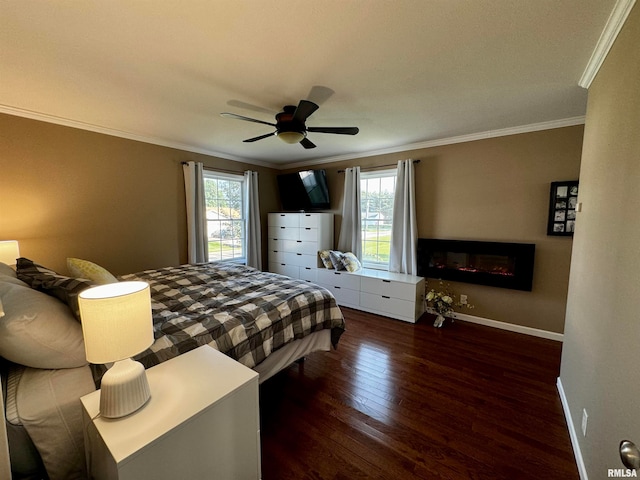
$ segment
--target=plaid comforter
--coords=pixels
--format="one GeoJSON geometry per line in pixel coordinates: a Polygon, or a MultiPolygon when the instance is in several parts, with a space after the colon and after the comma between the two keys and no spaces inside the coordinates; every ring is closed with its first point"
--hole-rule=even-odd
{"type": "Polygon", "coordinates": [[[248,367],[253,367],[265,359],[269,354],[292,341],[322,329],[332,329],[332,345],[336,346],[345,326],[342,314],[330,292],[318,286],[277,274],[263,272],[242,265],[217,263],[169,267],[121,276],[126,281],[140,280],[150,284],[155,341],[150,348],[135,357],[147,368],[203,345],[209,344],[248,367]]]}

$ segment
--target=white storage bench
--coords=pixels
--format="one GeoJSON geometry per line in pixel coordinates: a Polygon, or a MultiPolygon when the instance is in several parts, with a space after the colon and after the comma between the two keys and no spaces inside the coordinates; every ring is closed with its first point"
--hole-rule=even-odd
{"type": "Polygon", "coordinates": [[[425,293],[425,278],[416,276],[371,269],[363,269],[353,273],[328,269],[318,268],[317,273],[317,283],[333,293],[339,305],[369,312],[409,322],[415,323],[425,311],[424,299],[425,293]]]}

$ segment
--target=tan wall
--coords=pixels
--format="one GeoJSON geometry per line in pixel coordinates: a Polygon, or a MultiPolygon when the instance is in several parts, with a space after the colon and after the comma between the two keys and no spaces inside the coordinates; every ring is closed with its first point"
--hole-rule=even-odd
{"type": "Polygon", "coordinates": [[[336,215],[336,243],[339,236],[344,175],[336,172],[344,167],[359,165],[366,167],[396,163],[405,158],[420,159],[416,167],[416,196],[419,237],[536,243],[533,292],[525,292],[450,282],[456,293],[467,294],[476,308],[465,312],[481,317],[559,333],[563,332],[572,241],[570,237],[551,237],[546,235],[550,182],[577,179],[579,174],[583,127],[576,126],[379,156],[316,166],[327,171],[333,211],[336,215]]]}
{"type": "MultiPolygon", "coordinates": [[[[242,171],[248,168],[259,171],[263,232],[266,228],[266,212],[278,210],[275,175],[280,172],[207,156],[7,115],[0,115],[0,162],[2,169],[0,239],[19,239],[22,254],[59,271],[65,271],[65,257],[74,256],[92,260],[119,274],[186,262],[185,212],[181,161],[202,160],[206,166],[242,171]]],[[[582,127],[565,128],[360,159],[325,165],[332,197],[332,208],[336,214],[336,241],[339,233],[343,175],[336,170],[352,165],[372,166],[393,163],[405,158],[421,159],[416,168],[419,235],[423,237],[530,242],[537,243],[533,293],[464,284],[452,284],[458,293],[465,293],[476,307],[471,313],[478,316],[555,332],[563,331],[571,239],[546,236],[549,182],[578,178],[582,127]]]]}
{"type": "Polygon", "coordinates": [[[640,313],[640,196],[640,48],[640,7],[636,4],[589,90],[579,201],[584,204],[577,220],[568,297],[566,330],[561,369],[561,379],[589,479],[607,478],[607,470],[623,468],[618,452],[620,440],[628,439],[640,446],[640,417],[637,412],[640,395],[640,313]],[[583,408],[588,412],[587,436],[582,436],[581,423],[583,408]]]}
{"type": "Polygon", "coordinates": [[[239,172],[249,169],[259,172],[263,225],[266,225],[266,212],[276,210],[274,170],[246,164],[8,115],[0,114],[0,239],[17,239],[20,243],[21,254],[62,273],[66,271],[66,258],[72,255],[99,263],[116,274],[130,273],[145,269],[186,263],[186,221],[182,161],[203,161],[205,167],[217,167],[239,172]]]}

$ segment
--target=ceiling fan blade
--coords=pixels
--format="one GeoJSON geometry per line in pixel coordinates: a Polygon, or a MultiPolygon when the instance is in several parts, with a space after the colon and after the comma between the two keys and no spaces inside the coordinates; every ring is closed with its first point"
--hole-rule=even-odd
{"type": "Polygon", "coordinates": [[[228,100],[227,105],[244,109],[246,109],[261,113],[265,113],[273,117],[279,112],[274,110],[265,108],[260,106],[251,104],[238,100],[228,100]]]}
{"type": "Polygon", "coordinates": [[[305,137],[299,142],[305,149],[309,149],[316,148],[316,145],[307,138],[305,137]]]}
{"type": "Polygon", "coordinates": [[[322,133],[338,134],[349,135],[356,135],[359,131],[359,127],[308,127],[307,129],[309,132],[322,133]]]}
{"type": "Polygon", "coordinates": [[[271,126],[277,126],[275,124],[247,117],[231,113],[224,112],[220,114],[222,117],[235,119],[249,121],[251,122],[263,124],[271,126]]]}
{"type": "Polygon", "coordinates": [[[316,111],[319,107],[318,105],[310,101],[306,100],[301,100],[293,115],[292,121],[302,123],[304,123],[308,117],[316,111]]]}
{"type": "Polygon", "coordinates": [[[272,132],[270,133],[256,137],[244,140],[242,141],[248,143],[253,142],[276,135],[277,132],[272,132]]]}
{"type": "Polygon", "coordinates": [[[335,91],[327,87],[317,85],[312,87],[308,95],[307,94],[307,99],[319,105],[321,105],[329,99],[335,92],[335,91]]]}

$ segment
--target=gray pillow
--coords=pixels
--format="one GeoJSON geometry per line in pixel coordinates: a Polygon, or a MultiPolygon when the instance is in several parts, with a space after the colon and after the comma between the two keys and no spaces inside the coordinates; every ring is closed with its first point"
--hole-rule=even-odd
{"type": "Polygon", "coordinates": [[[4,315],[0,320],[0,356],[16,363],[35,368],[51,369],[80,367],[87,364],[81,324],[75,319],[68,307],[57,299],[28,287],[8,282],[4,282],[0,280],[0,301],[3,306],[4,315]]]}
{"type": "Polygon", "coordinates": [[[80,318],[78,300],[78,295],[84,290],[94,285],[94,283],[88,280],[79,278],[73,278],[61,275],[26,258],[19,258],[17,261],[17,277],[33,288],[53,296],[66,303],[79,322],[80,318]]]}

